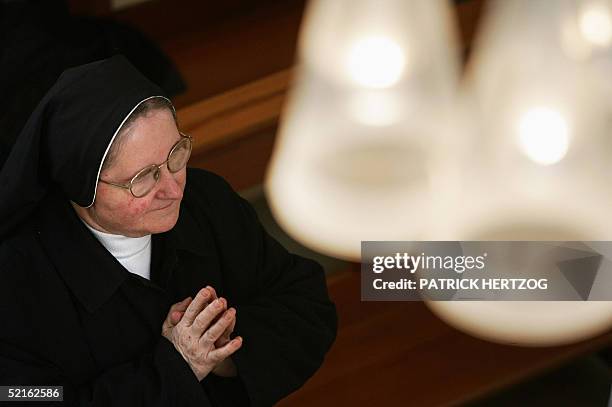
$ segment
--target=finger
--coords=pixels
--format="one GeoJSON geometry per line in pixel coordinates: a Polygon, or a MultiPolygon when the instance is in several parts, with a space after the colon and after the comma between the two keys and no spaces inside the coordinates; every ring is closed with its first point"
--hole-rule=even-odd
{"type": "Polygon", "coordinates": [[[166,319],[163,324],[163,328],[170,328],[180,321],[183,312],[188,306],[192,300],[191,297],[187,297],[182,302],[176,303],[171,306],[166,319]],[[176,316],[178,312],[180,315],[176,316]]]}
{"type": "Polygon", "coordinates": [[[231,332],[228,327],[217,340],[214,345],[215,345],[215,348],[219,348],[223,346],[229,342],[230,340],[230,336],[231,332]]]}
{"type": "Polygon", "coordinates": [[[229,342],[230,340],[230,336],[233,331],[235,327],[236,320],[235,309],[231,308],[227,311],[232,310],[234,310],[234,314],[231,320],[230,324],[225,330],[220,337],[215,343],[215,347],[218,348],[223,346],[229,342]]]}
{"type": "Polygon", "coordinates": [[[179,302],[174,304],[170,307],[169,314],[169,315],[175,312],[180,311],[178,312],[183,312],[185,311],[192,300],[192,297],[188,297],[183,300],[179,302]]]}
{"type": "MultiPolygon", "coordinates": [[[[235,310],[232,308],[230,308],[215,322],[211,324],[210,328],[204,333],[200,339],[201,344],[207,347],[214,344],[219,341],[221,341],[224,334],[225,334],[235,318],[235,310]]],[[[225,343],[229,342],[229,333],[228,335],[228,340],[223,342],[220,346],[226,345],[225,343]]]]}
{"type": "Polygon", "coordinates": [[[202,288],[197,294],[193,300],[186,309],[184,314],[182,320],[187,326],[191,326],[191,325],[200,312],[204,309],[210,300],[210,292],[207,288],[202,288]]]}
{"type": "Polygon", "coordinates": [[[215,320],[221,316],[225,310],[227,306],[226,300],[222,298],[218,298],[210,303],[204,310],[200,312],[196,318],[191,326],[191,333],[195,338],[200,338],[208,328],[214,324],[215,320]]]}
{"type": "MultiPolygon", "coordinates": [[[[218,323],[224,324],[222,329],[219,333],[220,336],[227,325],[228,325],[228,321],[222,317],[217,321],[214,320],[219,316],[222,315],[226,307],[226,301],[222,298],[214,301],[201,312],[193,323],[191,327],[193,335],[198,338],[206,333],[205,332],[218,323]]],[[[218,336],[209,343],[214,344],[218,336]]],[[[211,338],[212,333],[208,333],[206,337],[211,338]]],[[[214,332],[216,335],[216,330],[214,332]]]]}
{"type": "Polygon", "coordinates": [[[207,360],[211,362],[216,364],[220,362],[230,356],[237,351],[241,347],[243,342],[242,337],[238,336],[232,340],[222,347],[209,352],[207,356],[207,360]]]}
{"type": "Polygon", "coordinates": [[[236,310],[234,308],[230,308],[234,310],[234,318],[232,319],[230,327],[228,329],[230,334],[232,333],[235,327],[236,321],[236,310]]]}
{"type": "Polygon", "coordinates": [[[213,300],[218,298],[217,295],[217,294],[214,288],[210,286],[205,287],[210,291],[211,295],[211,297],[213,300]]]}
{"type": "Polygon", "coordinates": [[[178,311],[174,311],[171,315],[170,322],[173,326],[177,324],[181,319],[184,314],[184,312],[178,311]]]}

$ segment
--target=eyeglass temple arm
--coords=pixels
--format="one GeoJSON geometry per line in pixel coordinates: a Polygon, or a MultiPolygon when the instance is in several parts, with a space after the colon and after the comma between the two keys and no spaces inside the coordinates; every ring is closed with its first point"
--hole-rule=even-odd
{"type": "Polygon", "coordinates": [[[120,184],[108,181],[101,179],[99,179],[99,183],[100,182],[114,186],[130,190],[130,185],[128,184],[120,184]]]}

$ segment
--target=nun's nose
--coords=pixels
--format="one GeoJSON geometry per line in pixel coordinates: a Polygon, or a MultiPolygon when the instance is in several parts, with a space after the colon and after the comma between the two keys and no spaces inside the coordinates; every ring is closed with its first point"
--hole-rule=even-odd
{"type": "Polygon", "coordinates": [[[158,183],[157,197],[165,199],[182,199],[183,194],[183,190],[178,180],[177,179],[180,173],[173,174],[168,170],[167,166],[163,166],[160,170],[160,177],[158,183]]]}

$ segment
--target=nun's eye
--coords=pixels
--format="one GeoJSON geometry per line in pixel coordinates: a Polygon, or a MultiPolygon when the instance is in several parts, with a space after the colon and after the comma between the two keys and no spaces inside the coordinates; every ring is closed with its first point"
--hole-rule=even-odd
{"type": "Polygon", "coordinates": [[[159,169],[155,164],[140,171],[133,179],[131,183],[131,190],[132,194],[136,197],[142,197],[152,190],[156,183],[159,178],[159,169]]]}
{"type": "Polygon", "coordinates": [[[181,138],[172,148],[169,153],[166,161],[158,165],[153,164],[143,169],[136,174],[128,184],[120,184],[102,179],[99,180],[101,182],[125,189],[129,189],[133,196],[137,198],[143,197],[150,192],[158,181],[161,175],[161,168],[166,164],[170,173],[175,173],[185,168],[190,157],[192,149],[192,139],[190,136],[180,133],[181,138]]]}
{"type": "Polygon", "coordinates": [[[188,138],[183,138],[174,147],[169,155],[167,162],[169,171],[175,173],[179,171],[185,167],[190,156],[191,150],[191,140],[188,138]]]}

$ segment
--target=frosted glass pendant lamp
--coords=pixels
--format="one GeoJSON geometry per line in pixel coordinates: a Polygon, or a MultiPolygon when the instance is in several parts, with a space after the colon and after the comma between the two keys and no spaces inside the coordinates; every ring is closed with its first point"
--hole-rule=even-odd
{"type": "Polygon", "coordinates": [[[432,197],[430,184],[431,170],[437,158],[436,146],[444,141],[449,107],[455,96],[458,70],[454,32],[447,2],[440,0],[317,0],[309,2],[300,37],[297,72],[282,119],[279,133],[266,181],[267,192],[273,213],[285,230],[302,243],[318,251],[338,257],[358,260],[361,240],[418,240],[429,219],[432,197]]]}
{"type": "Polygon", "coordinates": [[[612,82],[610,75],[612,68],[612,0],[583,0],[576,2],[576,12],[574,20],[566,24],[565,37],[565,47],[570,55],[587,68],[585,78],[593,88],[593,92],[598,94],[603,99],[608,112],[612,106],[612,82]]]}
{"type": "MultiPolygon", "coordinates": [[[[598,91],[589,72],[594,69],[588,53],[608,42],[607,17],[591,16],[585,26],[581,13],[591,5],[601,6],[610,2],[558,0],[553,2],[526,0],[500,0],[491,2],[470,68],[467,93],[474,113],[472,122],[475,135],[452,175],[448,171],[437,178],[449,182],[448,193],[433,231],[438,239],[461,240],[518,240],[587,241],[612,240],[612,201],[610,183],[612,171],[612,123],[606,109],[605,92],[598,91]]],[[[511,301],[428,302],[428,307],[450,324],[473,335],[499,342],[526,345],[555,345],[578,341],[604,332],[612,327],[612,301],[584,301],[576,294],[576,301],[537,302],[511,301]]],[[[609,277],[612,264],[604,257],[602,265],[609,273],[597,276],[589,297],[607,298],[604,291],[612,291],[612,281],[609,277]]],[[[606,254],[604,245],[597,245],[602,254],[606,254]]]]}

